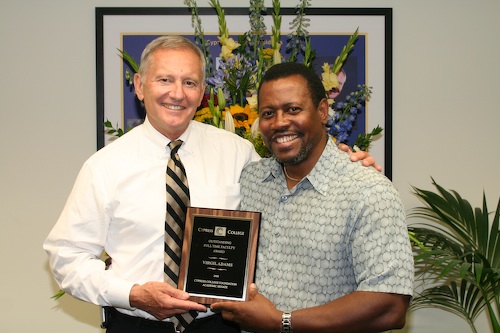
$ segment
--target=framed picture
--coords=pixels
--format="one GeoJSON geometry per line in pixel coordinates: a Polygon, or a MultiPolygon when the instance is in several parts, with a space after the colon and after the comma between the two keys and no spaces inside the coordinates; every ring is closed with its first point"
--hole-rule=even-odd
{"type": "MultiPolygon", "coordinates": [[[[359,29],[359,37],[343,68],[346,74],[346,81],[341,93],[334,100],[341,101],[360,84],[365,84],[372,88],[372,94],[365,110],[357,116],[356,123],[350,136],[350,140],[356,139],[358,133],[367,133],[377,126],[383,127],[383,132],[373,141],[370,151],[378,163],[382,165],[386,176],[391,179],[392,173],[392,8],[307,8],[306,15],[310,20],[310,26],[306,28],[311,38],[311,46],[317,53],[312,67],[319,73],[324,62],[332,64],[354,30],[359,29]]],[[[123,129],[132,128],[143,121],[145,113],[126,77],[126,71],[131,69],[121,56],[120,51],[126,51],[139,63],[141,54],[146,44],[160,35],[177,34],[194,40],[194,30],[191,25],[191,14],[188,8],[123,8],[112,7],[108,8],[96,8],[97,142],[97,149],[101,148],[113,140],[113,136],[105,134],[104,122],[109,120],[112,125],[123,129]]],[[[198,8],[206,39],[213,43],[212,55],[217,56],[220,52],[218,41],[218,24],[216,12],[213,8],[198,8]]],[[[234,8],[224,8],[228,29],[232,36],[238,36],[249,30],[249,24],[241,24],[249,21],[248,8],[234,8]]],[[[289,24],[296,17],[295,8],[281,8],[282,18],[281,33],[283,40],[290,33],[289,24]]],[[[269,34],[272,26],[271,7],[264,19],[269,34]]]]}

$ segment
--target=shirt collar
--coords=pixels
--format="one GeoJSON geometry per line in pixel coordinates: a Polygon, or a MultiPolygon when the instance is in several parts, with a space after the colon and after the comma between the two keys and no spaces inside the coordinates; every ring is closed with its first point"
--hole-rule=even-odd
{"type": "MultiPolygon", "coordinates": [[[[147,115],[143,124],[145,134],[155,147],[155,150],[162,156],[168,156],[168,145],[172,140],[166,137],[155,129],[149,121],[147,115]]],[[[191,122],[186,130],[178,139],[184,142],[180,149],[190,154],[194,154],[194,148],[196,144],[190,142],[189,138],[191,135],[192,129],[191,122]]]]}
{"type": "Polygon", "coordinates": [[[166,137],[156,130],[149,121],[147,115],[143,123],[144,127],[144,132],[145,134],[152,143],[159,148],[164,149],[168,144],[171,140],[166,137]]]}
{"type": "MultiPolygon", "coordinates": [[[[331,182],[327,180],[332,175],[331,171],[337,164],[339,156],[339,151],[333,140],[329,139],[318,161],[310,172],[300,184],[306,187],[312,187],[323,195],[327,195],[331,182]]],[[[284,174],[282,165],[273,157],[268,159],[269,163],[269,172],[264,175],[262,182],[270,181],[276,179],[282,182],[286,185],[286,179],[284,174]]]]}
{"type": "Polygon", "coordinates": [[[321,156],[307,177],[310,182],[315,189],[323,195],[326,196],[329,192],[329,188],[334,183],[331,178],[334,173],[332,173],[332,169],[336,168],[336,166],[339,161],[339,150],[336,145],[334,140],[329,138],[321,156]]]}

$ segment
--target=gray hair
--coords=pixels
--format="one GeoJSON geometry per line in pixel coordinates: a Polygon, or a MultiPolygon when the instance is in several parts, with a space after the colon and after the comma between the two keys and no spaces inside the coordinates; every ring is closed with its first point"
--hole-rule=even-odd
{"type": "Polygon", "coordinates": [[[167,35],[165,36],[161,36],[155,39],[148,44],[142,52],[140,64],[138,72],[141,76],[141,80],[144,80],[146,74],[149,68],[151,56],[157,49],[167,49],[165,50],[184,48],[192,50],[195,54],[199,57],[202,69],[202,78],[204,83],[205,77],[206,61],[204,56],[201,50],[192,42],[188,39],[182,36],[176,35],[167,35]]]}

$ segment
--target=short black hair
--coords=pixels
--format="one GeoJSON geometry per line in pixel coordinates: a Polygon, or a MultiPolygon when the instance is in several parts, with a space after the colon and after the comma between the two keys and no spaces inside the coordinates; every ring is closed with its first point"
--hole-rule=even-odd
{"type": "Polygon", "coordinates": [[[276,64],[268,69],[262,79],[258,89],[258,94],[260,94],[260,90],[263,84],[268,81],[272,81],[296,75],[298,75],[304,78],[307,84],[307,88],[310,94],[312,101],[315,106],[319,106],[320,101],[324,98],[326,98],[326,92],[322,82],[317,74],[312,69],[301,63],[291,62],[283,62],[285,63],[276,64]]]}

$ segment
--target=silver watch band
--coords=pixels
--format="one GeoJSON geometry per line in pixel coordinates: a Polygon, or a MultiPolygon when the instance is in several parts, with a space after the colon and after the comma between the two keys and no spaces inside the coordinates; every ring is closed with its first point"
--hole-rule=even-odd
{"type": "Polygon", "coordinates": [[[292,327],[291,316],[291,312],[289,311],[284,311],[282,315],[282,325],[280,333],[293,333],[292,327]]]}

